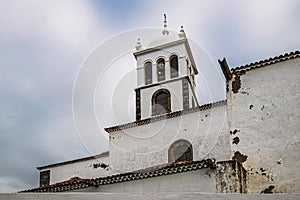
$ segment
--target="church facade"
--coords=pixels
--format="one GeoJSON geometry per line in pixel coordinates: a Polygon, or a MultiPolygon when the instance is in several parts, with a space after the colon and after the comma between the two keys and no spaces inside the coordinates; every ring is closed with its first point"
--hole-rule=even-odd
{"type": "Polygon", "coordinates": [[[62,192],[66,191],[93,192],[159,193],[182,192],[239,193],[300,193],[299,166],[300,132],[300,52],[297,51],[235,68],[230,69],[225,59],[218,60],[226,81],[226,99],[201,106],[195,94],[196,87],[195,76],[199,73],[187,38],[182,27],[179,33],[171,33],[167,28],[166,18],[161,37],[155,39],[144,48],[138,40],[134,55],[137,65],[137,87],[135,88],[136,120],[130,123],[110,127],[105,129],[109,135],[109,151],[95,156],[39,167],[40,173],[40,187],[26,192],[62,192]]]}

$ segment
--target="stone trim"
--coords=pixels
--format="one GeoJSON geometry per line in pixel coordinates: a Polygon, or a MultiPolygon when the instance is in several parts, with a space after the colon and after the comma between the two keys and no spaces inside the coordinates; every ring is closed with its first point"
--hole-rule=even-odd
{"type": "Polygon", "coordinates": [[[141,120],[141,99],[140,90],[135,90],[136,94],[136,118],[137,122],[139,120],[141,120]]]}
{"type": "Polygon", "coordinates": [[[187,78],[183,79],[182,80],[182,96],[183,110],[185,110],[189,109],[189,87],[187,78]]]}
{"type": "Polygon", "coordinates": [[[162,81],[153,83],[148,85],[145,85],[135,89],[136,91],[139,90],[140,90],[156,86],[162,85],[168,83],[173,82],[183,79],[187,78],[186,77],[186,76],[184,77],[174,78],[167,80],[162,81]]]}
{"type": "Polygon", "coordinates": [[[225,57],[224,59],[223,57],[223,60],[220,60],[219,58],[218,62],[226,79],[226,80],[230,80],[232,76],[232,75],[229,68],[228,64],[225,57]]]}
{"type": "Polygon", "coordinates": [[[196,112],[209,109],[220,106],[227,105],[227,100],[224,100],[204,105],[198,107],[192,108],[186,110],[178,111],[170,113],[157,116],[141,120],[128,123],[116,126],[110,127],[103,129],[107,132],[110,133],[126,129],[143,125],[152,123],[166,119],[173,118],[180,116],[185,115],[196,112]]]}
{"type": "Polygon", "coordinates": [[[156,51],[159,51],[165,48],[166,48],[178,45],[178,44],[186,42],[188,40],[185,38],[182,39],[179,39],[168,43],[159,45],[154,47],[146,47],[146,49],[134,52],[133,55],[134,55],[136,59],[137,57],[137,56],[145,54],[156,51]]]}
{"type": "Polygon", "coordinates": [[[103,157],[109,156],[109,151],[105,151],[107,152],[104,152],[100,154],[92,156],[82,158],[78,159],[76,159],[69,161],[62,162],[48,165],[45,166],[37,167],[38,170],[42,170],[55,167],[71,164],[78,162],[86,161],[95,159],[103,157]]]}

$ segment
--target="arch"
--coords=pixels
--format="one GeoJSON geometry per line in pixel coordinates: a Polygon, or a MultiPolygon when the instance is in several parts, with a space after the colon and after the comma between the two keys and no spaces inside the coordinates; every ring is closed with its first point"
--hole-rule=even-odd
{"type": "Polygon", "coordinates": [[[158,81],[162,81],[165,80],[165,60],[163,58],[159,58],[157,61],[156,65],[157,69],[157,79],[158,81]]]}
{"type": "Polygon", "coordinates": [[[160,59],[167,60],[167,57],[163,55],[159,55],[159,56],[155,58],[155,62],[157,63],[160,59]]]}
{"type": "Polygon", "coordinates": [[[144,64],[144,71],[145,79],[145,83],[146,85],[151,84],[152,84],[152,62],[148,61],[144,64]]]}
{"type": "Polygon", "coordinates": [[[172,55],[169,60],[170,60],[170,70],[171,78],[175,78],[178,77],[178,56],[176,55],[172,55]]]}
{"type": "Polygon", "coordinates": [[[157,115],[163,114],[171,112],[171,98],[170,93],[168,90],[164,89],[160,89],[153,94],[152,99],[152,116],[157,115]]]}
{"type": "Polygon", "coordinates": [[[169,163],[173,162],[184,161],[192,161],[193,159],[193,149],[192,145],[189,141],[181,139],[176,141],[169,147],[168,154],[168,161],[169,163]]]}

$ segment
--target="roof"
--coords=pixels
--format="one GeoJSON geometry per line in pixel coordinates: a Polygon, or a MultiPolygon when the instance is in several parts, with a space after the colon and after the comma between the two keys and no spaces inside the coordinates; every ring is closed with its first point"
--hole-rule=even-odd
{"type": "Polygon", "coordinates": [[[109,151],[105,151],[107,152],[104,152],[100,154],[92,156],[82,158],[78,159],[73,159],[75,160],[61,162],[48,165],[39,167],[36,168],[39,170],[41,170],[55,167],[71,164],[78,162],[86,161],[96,159],[103,157],[109,156],[109,151]]]}
{"type": "Polygon", "coordinates": [[[77,189],[81,189],[91,187],[97,187],[103,185],[118,183],[128,181],[148,178],[179,173],[201,169],[205,169],[209,168],[212,169],[216,169],[216,164],[214,160],[210,159],[198,161],[184,161],[171,163],[157,166],[138,171],[118,174],[110,176],[93,179],[83,179],[77,178],[51,185],[22,191],[22,193],[27,192],[33,192],[37,193],[44,192],[60,192],[69,191],[77,189]]]}
{"type": "Polygon", "coordinates": [[[237,67],[231,69],[231,73],[246,71],[252,70],[255,69],[262,67],[263,67],[280,62],[281,62],[292,59],[296,58],[300,58],[300,51],[296,51],[283,54],[273,57],[263,60],[262,60],[252,63],[237,67]]]}
{"type": "Polygon", "coordinates": [[[147,46],[147,48],[155,47],[158,46],[166,44],[172,42],[174,42],[181,39],[178,34],[172,31],[169,34],[160,36],[151,41],[147,46]]]}
{"type": "Polygon", "coordinates": [[[135,121],[133,122],[120,125],[107,128],[105,128],[105,132],[106,131],[109,133],[135,127],[152,123],[166,119],[173,118],[180,116],[189,114],[204,110],[210,109],[216,107],[222,106],[227,104],[227,102],[226,100],[222,100],[222,101],[215,102],[213,103],[207,104],[197,107],[185,110],[173,112],[162,115],[141,120],[135,121]]]}
{"type": "Polygon", "coordinates": [[[49,194],[43,193],[27,194],[5,193],[0,193],[0,199],[22,200],[26,199],[35,200],[47,199],[56,200],[80,200],[84,199],[101,200],[127,200],[131,199],[138,200],[184,200],[231,200],[285,200],[299,200],[300,194],[286,194],[280,193],[264,195],[266,194],[249,194],[227,193],[228,194],[220,193],[207,193],[199,192],[179,193],[151,194],[139,193],[141,194],[133,193],[94,193],[78,193],[58,193],[52,194],[49,198],[49,194]]]}
{"type": "Polygon", "coordinates": [[[296,58],[300,58],[300,51],[298,50],[296,50],[296,51],[283,54],[273,57],[255,62],[240,66],[229,69],[227,62],[225,58],[222,59],[224,60],[218,60],[220,66],[226,79],[226,80],[230,80],[232,76],[233,73],[237,73],[244,72],[255,69],[263,67],[288,60],[296,58]]]}
{"type": "Polygon", "coordinates": [[[229,67],[227,63],[226,58],[223,58],[223,60],[218,60],[219,64],[220,65],[224,75],[226,79],[226,80],[230,80],[232,76],[231,72],[230,71],[229,67]]]}

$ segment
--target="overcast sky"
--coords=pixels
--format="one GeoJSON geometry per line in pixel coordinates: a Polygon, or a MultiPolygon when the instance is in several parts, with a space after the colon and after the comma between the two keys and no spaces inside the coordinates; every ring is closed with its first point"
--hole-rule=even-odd
{"type": "MultiPolygon", "coordinates": [[[[38,172],[35,167],[87,156],[96,153],[100,153],[108,149],[107,136],[101,126],[95,138],[88,138],[94,142],[89,144],[82,131],[78,133],[73,119],[72,104],[72,98],[73,86],[83,64],[89,57],[95,48],[122,33],[137,29],[148,28],[162,28],[162,14],[167,13],[170,30],[178,31],[180,25],[184,25],[185,33],[202,47],[210,57],[213,63],[217,65],[217,59],[225,57],[231,67],[238,66],[288,52],[298,50],[300,46],[300,0],[259,0],[239,1],[229,0],[191,1],[174,0],[170,1],[154,0],[149,1],[127,0],[112,1],[92,0],[0,0],[0,163],[0,192],[13,192],[38,186],[38,172]]],[[[104,95],[106,86],[110,80],[104,78],[100,84],[101,86],[96,97],[98,108],[97,118],[104,127],[118,123],[109,109],[103,109],[111,106],[107,100],[100,101],[104,95]]],[[[135,83],[134,58],[130,57],[123,58],[120,54],[115,64],[126,63],[134,63],[131,67],[122,70],[122,81],[128,81],[132,85],[129,89],[133,91],[135,83]]],[[[120,120],[124,122],[133,120],[133,95],[129,96],[126,100],[125,109],[129,110],[120,120]]],[[[122,87],[118,86],[113,95],[119,97],[122,87]]],[[[136,43],[132,43],[133,50],[136,43]]]]}

